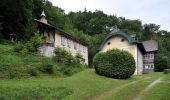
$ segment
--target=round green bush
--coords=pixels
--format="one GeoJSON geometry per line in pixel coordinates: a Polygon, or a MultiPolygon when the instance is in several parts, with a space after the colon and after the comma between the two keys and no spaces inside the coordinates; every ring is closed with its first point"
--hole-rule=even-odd
{"type": "Polygon", "coordinates": [[[97,74],[104,76],[109,77],[120,79],[124,79],[128,78],[134,74],[135,70],[135,61],[133,57],[129,52],[121,50],[115,49],[111,50],[110,50],[106,52],[99,53],[94,57],[93,62],[94,67],[97,74]]]}

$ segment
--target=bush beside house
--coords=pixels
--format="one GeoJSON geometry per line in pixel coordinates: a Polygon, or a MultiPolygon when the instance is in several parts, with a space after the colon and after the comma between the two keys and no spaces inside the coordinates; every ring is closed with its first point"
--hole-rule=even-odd
{"type": "MultiPolygon", "coordinates": [[[[26,47],[26,52],[23,50],[25,49],[19,48],[17,51],[18,43],[17,46],[7,45],[0,45],[0,51],[2,51],[2,53],[0,53],[0,78],[23,78],[27,77],[38,76],[44,74],[54,75],[63,76],[69,76],[81,71],[85,68],[84,67],[82,64],[78,63],[78,59],[77,61],[75,56],[74,58],[70,53],[66,51],[59,52],[56,54],[60,55],[61,60],[57,61],[54,59],[60,59],[55,56],[54,58],[50,58],[39,55],[36,50],[33,52],[29,51],[29,46],[25,46],[25,43],[21,43],[20,46],[21,47],[26,47]],[[13,50],[14,49],[16,50],[13,50]]],[[[30,42],[26,42],[26,44],[32,43],[34,46],[38,46],[39,42],[35,42],[40,40],[36,40],[32,39],[28,41],[30,42]]],[[[56,49],[58,49],[57,47],[56,49]]]]}
{"type": "Polygon", "coordinates": [[[93,62],[94,67],[97,74],[104,76],[120,79],[124,79],[128,78],[134,74],[135,70],[135,61],[132,55],[129,53],[125,51],[123,51],[116,49],[114,49],[109,51],[102,53],[104,52],[100,53],[99,53],[94,57],[93,62]]]}

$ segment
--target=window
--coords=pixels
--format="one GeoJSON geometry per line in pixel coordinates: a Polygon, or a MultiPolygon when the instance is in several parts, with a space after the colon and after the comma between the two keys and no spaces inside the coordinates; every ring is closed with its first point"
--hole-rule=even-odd
{"type": "Polygon", "coordinates": [[[108,42],[107,44],[110,45],[112,43],[108,42]]]}
{"type": "Polygon", "coordinates": [[[67,39],[67,45],[70,49],[71,47],[71,40],[67,39]]]}
{"type": "Polygon", "coordinates": [[[121,42],[124,42],[125,39],[121,39],[121,42]]]}
{"type": "Polygon", "coordinates": [[[144,69],[154,69],[154,64],[144,64],[144,69]]]}
{"type": "Polygon", "coordinates": [[[74,49],[77,50],[77,44],[78,43],[74,42],[74,49]]]}
{"type": "Polygon", "coordinates": [[[154,59],[154,54],[152,53],[148,53],[144,55],[144,60],[154,59]]]}
{"type": "Polygon", "coordinates": [[[154,53],[151,53],[151,59],[154,59],[154,53]]]}
{"type": "Polygon", "coordinates": [[[83,51],[83,46],[81,45],[79,45],[79,48],[82,53],[83,51]]]}
{"type": "Polygon", "coordinates": [[[65,46],[65,37],[61,37],[61,45],[65,46]]]}

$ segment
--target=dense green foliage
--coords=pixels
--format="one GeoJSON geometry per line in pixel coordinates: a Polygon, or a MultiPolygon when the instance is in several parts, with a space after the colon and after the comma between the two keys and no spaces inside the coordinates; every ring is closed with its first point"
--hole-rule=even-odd
{"type": "Polygon", "coordinates": [[[53,57],[55,61],[66,65],[71,65],[77,63],[75,57],[73,57],[71,53],[67,51],[63,48],[61,48],[57,47],[54,52],[55,54],[55,56],[53,57]]]}
{"type": "Polygon", "coordinates": [[[75,57],[77,56],[74,57],[71,53],[67,51],[63,48],[61,48],[57,47],[54,52],[55,54],[55,56],[53,58],[55,62],[62,64],[63,68],[62,66],[60,70],[66,75],[71,75],[78,72],[83,70],[85,66],[83,65],[79,62],[79,58],[75,57]]]}
{"type": "Polygon", "coordinates": [[[42,46],[43,42],[43,41],[39,34],[38,33],[34,33],[34,37],[33,35],[27,42],[26,40],[24,44],[24,41],[23,43],[21,42],[17,43],[14,48],[14,51],[20,53],[32,53],[37,52],[38,49],[37,48],[41,46],[42,46]]]}
{"type": "Polygon", "coordinates": [[[99,53],[94,57],[94,61],[93,63],[97,74],[109,77],[121,79],[125,79],[128,78],[134,74],[135,70],[135,61],[132,55],[129,53],[125,51],[122,51],[117,49],[113,49],[103,53],[99,53]]]}
{"type": "Polygon", "coordinates": [[[25,77],[38,76],[43,74],[47,74],[61,76],[69,76],[81,71],[84,69],[84,66],[78,63],[73,64],[73,63],[65,64],[58,62],[57,63],[54,59],[41,56],[39,54],[35,53],[22,53],[14,52],[13,48],[16,46],[10,46],[9,44],[7,45],[0,45],[0,66],[0,78],[21,78],[25,77]]]}

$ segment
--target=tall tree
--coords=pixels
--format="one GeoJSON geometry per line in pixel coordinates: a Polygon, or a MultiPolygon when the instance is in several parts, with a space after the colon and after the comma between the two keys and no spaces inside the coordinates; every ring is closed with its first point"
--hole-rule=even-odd
{"type": "Polygon", "coordinates": [[[143,38],[142,36],[143,40],[146,40],[153,39],[154,34],[158,33],[159,31],[160,25],[152,24],[145,24],[143,27],[143,38]]]}

